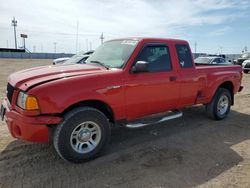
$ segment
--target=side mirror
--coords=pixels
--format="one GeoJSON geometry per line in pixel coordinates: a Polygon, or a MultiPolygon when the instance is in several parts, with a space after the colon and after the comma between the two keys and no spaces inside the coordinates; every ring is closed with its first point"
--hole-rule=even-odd
{"type": "Polygon", "coordinates": [[[148,72],[148,65],[149,63],[145,61],[137,61],[133,67],[132,68],[132,72],[135,73],[144,72],[148,72]]]}

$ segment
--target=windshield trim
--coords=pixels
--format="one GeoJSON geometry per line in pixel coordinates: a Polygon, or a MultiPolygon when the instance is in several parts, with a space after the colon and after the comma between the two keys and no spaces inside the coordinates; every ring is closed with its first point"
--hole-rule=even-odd
{"type": "MultiPolygon", "coordinates": [[[[140,42],[139,40],[135,39],[133,40],[136,41],[137,41],[137,43],[134,48],[134,49],[128,57],[124,62],[123,66],[121,68],[123,71],[128,63],[129,59],[130,59],[137,48],[140,42]]],[[[130,39],[132,40],[134,39],[130,39]]]]}

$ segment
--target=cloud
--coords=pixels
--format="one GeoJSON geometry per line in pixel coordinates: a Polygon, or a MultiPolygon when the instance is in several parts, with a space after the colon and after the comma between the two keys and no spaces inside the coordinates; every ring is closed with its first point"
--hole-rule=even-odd
{"type": "MultiPolygon", "coordinates": [[[[174,37],[185,37],[186,33],[186,28],[207,25],[216,25],[228,22],[240,16],[238,9],[244,12],[244,8],[249,7],[249,2],[246,0],[241,1],[227,0],[178,0],[157,0],[153,1],[149,0],[108,0],[104,1],[98,0],[44,0],[40,1],[22,0],[9,0],[7,4],[4,0],[0,0],[0,28],[9,28],[9,31],[1,30],[0,43],[8,37],[12,41],[12,36],[10,24],[10,20],[14,14],[18,21],[18,31],[28,33],[30,37],[29,40],[30,44],[41,43],[48,44],[52,50],[53,48],[52,42],[57,40],[59,48],[69,51],[75,46],[76,23],[79,22],[79,39],[84,44],[86,39],[93,42],[93,47],[99,44],[99,36],[102,31],[107,39],[119,37],[134,36],[174,37]]],[[[218,35],[224,31],[217,31],[218,35]]]]}
{"type": "Polygon", "coordinates": [[[221,36],[233,30],[232,27],[226,26],[221,28],[220,28],[213,31],[208,34],[211,36],[221,36]]]}

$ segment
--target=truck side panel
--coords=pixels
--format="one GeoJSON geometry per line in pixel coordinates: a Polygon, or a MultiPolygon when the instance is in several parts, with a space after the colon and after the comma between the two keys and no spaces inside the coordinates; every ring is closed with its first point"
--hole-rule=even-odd
{"type": "Polygon", "coordinates": [[[210,102],[216,91],[220,85],[226,82],[231,82],[233,87],[233,94],[237,93],[241,85],[242,73],[242,68],[239,66],[231,65],[233,66],[198,66],[196,67],[198,74],[199,84],[199,88],[200,96],[196,102],[196,104],[205,104],[210,102]]]}

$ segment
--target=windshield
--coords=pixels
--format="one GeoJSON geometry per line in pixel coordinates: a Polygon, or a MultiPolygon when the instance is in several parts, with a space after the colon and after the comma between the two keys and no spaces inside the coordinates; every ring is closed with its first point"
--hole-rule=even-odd
{"type": "Polygon", "coordinates": [[[209,64],[211,62],[211,58],[203,57],[199,57],[194,60],[196,62],[194,63],[203,64],[209,64]]]}
{"type": "Polygon", "coordinates": [[[134,50],[138,42],[137,40],[113,40],[115,41],[110,41],[106,42],[95,50],[95,51],[86,61],[87,65],[89,63],[94,63],[99,62],[99,64],[102,64],[110,68],[122,68],[124,64],[128,59],[134,50]]]}
{"type": "Polygon", "coordinates": [[[241,58],[250,58],[250,53],[245,53],[241,55],[241,58]]]}

